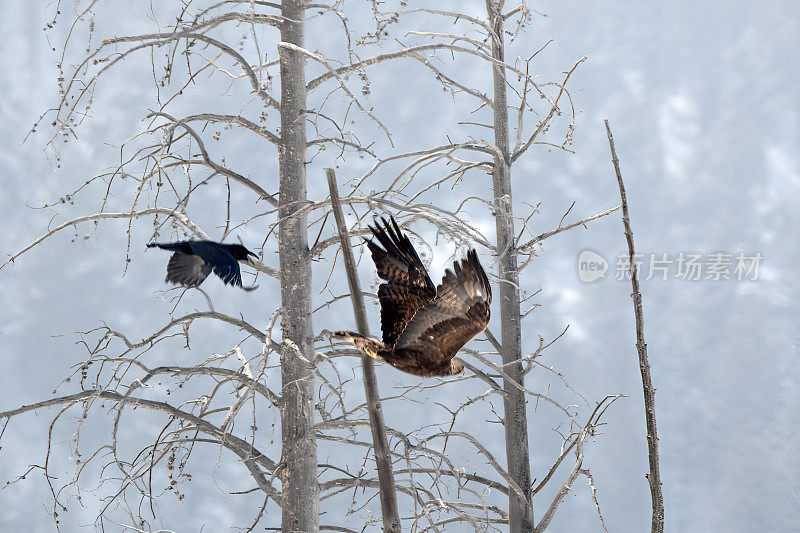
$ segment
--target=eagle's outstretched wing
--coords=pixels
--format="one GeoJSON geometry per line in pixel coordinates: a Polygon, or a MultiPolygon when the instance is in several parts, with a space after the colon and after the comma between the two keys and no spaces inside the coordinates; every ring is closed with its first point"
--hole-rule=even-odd
{"type": "Polygon", "coordinates": [[[367,243],[380,278],[387,281],[379,286],[378,294],[381,307],[381,327],[383,335],[383,342],[388,346],[393,345],[419,309],[433,300],[436,295],[436,289],[425,268],[408,237],[404,235],[392,216],[389,222],[383,219],[370,228],[375,238],[383,248],[373,241],[368,239],[367,243]]]}
{"type": "Polygon", "coordinates": [[[436,368],[447,366],[458,351],[464,345],[474,336],[485,329],[490,319],[491,290],[488,278],[479,262],[475,250],[469,250],[466,258],[459,263],[454,262],[454,272],[448,269],[436,290],[437,294],[434,299],[420,309],[410,321],[396,342],[394,352],[401,359],[405,351],[409,358],[417,358],[419,367],[436,368]]]}

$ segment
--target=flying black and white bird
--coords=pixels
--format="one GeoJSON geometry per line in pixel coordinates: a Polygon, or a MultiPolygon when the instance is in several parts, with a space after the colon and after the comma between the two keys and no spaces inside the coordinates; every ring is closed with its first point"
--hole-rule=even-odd
{"type": "Polygon", "coordinates": [[[183,241],[171,243],[148,243],[147,248],[156,247],[174,252],[168,263],[165,281],[189,287],[198,287],[212,271],[221,278],[224,283],[234,285],[248,291],[253,290],[258,286],[248,287],[243,286],[238,261],[250,262],[250,256],[258,259],[257,255],[240,244],[226,244],[205,240],[197,241],[183,241]]]}

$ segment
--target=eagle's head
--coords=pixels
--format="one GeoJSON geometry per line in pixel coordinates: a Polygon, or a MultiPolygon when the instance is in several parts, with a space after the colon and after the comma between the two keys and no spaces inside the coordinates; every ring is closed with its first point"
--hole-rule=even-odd
{"type": "Polygon", "coordinates": [[[450,362],[450,375],[455,375],[460,373],[464,370],[464,366],[460,360],[453,358],[450,362]]]}

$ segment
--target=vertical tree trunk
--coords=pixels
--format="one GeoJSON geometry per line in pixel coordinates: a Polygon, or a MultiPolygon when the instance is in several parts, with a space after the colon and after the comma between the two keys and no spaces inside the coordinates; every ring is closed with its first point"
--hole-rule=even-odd
{"type": "MultiPolygon", "coordinates": [[[[515,236],[513,218],[508,125],[508,113],[505,72],[501,66],[493,65],[494,93],[493,103],[495,144],[503,156],[495,156],[493,175],[494,201],[500,285],[499,283],[502,352],[501,356],[507,375],[519,384],[523,382],[521,358],[521,326],[519,284],[515,247],[515,236]]],[[[521,500],[514,490],[509,492],[509,532],[527,532],[533,530],[533,512],[531,498],[530,468],[525,393],[504,379],[504,418],[508,472],[525,494],[525,501],[521,500]]],[[[493,34],[492,56],[496,59],[504,62],[503,22],[500,2],[487,0],[487,9],[493,34]]]]}
{"type": "MultiPolygon", "coordinates": [[[[281,417],[282,421],[282,455],[284,467],[281,473],[282,491],[282,531],[318,532],[318,494],[316,441],[313,428],[314,418],[314,386],[312,309],[311,302],[311,269],[307,235],[307,216],[296,213],[306,204],[306,141],[305,118],[306,96],[304,56],[294,51],[280,48],[281,108],[281,144],[279,150],[280,183],[279,194],[279,251],[281,282],[283,348],[281,353],[282,391],[281,417]]],[[[283,0],[282,8],[281,40],[302,47],[305,15],[303,0],[283,0]]]]}

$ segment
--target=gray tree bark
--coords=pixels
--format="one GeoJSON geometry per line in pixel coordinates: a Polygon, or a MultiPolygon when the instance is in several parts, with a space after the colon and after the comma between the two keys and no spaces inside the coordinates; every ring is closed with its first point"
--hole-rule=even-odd
{"type": "MultiPolygon", "coordinates": [[[[400,533],[401,528],[391,460],[373,359],[365,354],[361,354],[365,393],[379,482],[379,493],[381,504],[384,533],[400,533]]],[[[364,300],[349,239],[349,235],[342,211],[335,174],[332,168],[325,169],[329,185],[332,207],[341,242],[343,259],[345,264],[358,330],[361,335],[369,336],[369,331],[364,300]]]]}
{"type": "MultiPolygon", "coordinates": [[[[281,136],[279,150],[279,257],[281,273],[282,326],[283,342],[281,354],[282,394],[281,414],[282,422],[282,531],[287,532],[315,532],[319,530],[318,517],[317,451],[314,430],[314,385],[312,308],[311,301],[311,267],[307,236],[307,216],[297,212],[306,204],[306,110],[305,57],[290,49],[279,48],[281,91],[281,136]]],[[[283,0],[282,5],[281,41],[304,47],[304,0],[283,0]]]]}
{"type": "MultiPolygon", "coordinates": [[[[500,153],[494,156],[493,182],[499,273],[499,292],[501,327],[502,358],[505,372],[512,380],[521,385],[524,377],[521,361],[521,325],[519,283],[515,245],[510,164],[508,114],[505,71],[500,65],[493,64],[493,105],[495,144],[500,153]]],[[[533,510],[531,496],[531,480],[525,396],[523,392],[504,377],[504,422],[508,473],[526,495],[523,501],[515,491],[509,491],[509,532],[533,532],[533,510]]],[[[500,61],[504,61],[502,1],[487,0],[486,4],[492,33],[492,57],[500,61]]]]}
{"type": "Polygon", "coordinates": [[[664,506],[660,475],[658,440],[655,406],[655,389],[652,382],[646,342],[644,336],[644,325],[642,297],[639,285],[638,267],[635,259],[636,253],[630,222],[627,199],[618,159],[608,120],[605,120],[605,124],[622,203],[624,231],[629,251],[629,266],[632,285],[632,293],[636,330],[636,344],[643,387],[647,436],[649,465],[650,469],[646,477],[650,487],[652,506],[651,533],[662,533],[664,529],[664,506]]]}

